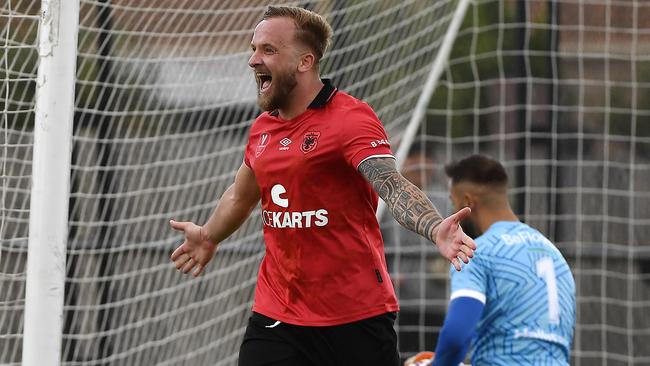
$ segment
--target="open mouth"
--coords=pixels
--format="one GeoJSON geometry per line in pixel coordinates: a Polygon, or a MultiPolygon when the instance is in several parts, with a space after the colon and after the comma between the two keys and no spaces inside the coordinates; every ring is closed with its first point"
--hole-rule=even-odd
{"type": "Polygon", "coordinates": [[[262,93],[267,92],[270,87],[272,83],[272,78],[270,74],[262,73],[257,73],[256,75],[258,79],[259,92],[262,93]]]}

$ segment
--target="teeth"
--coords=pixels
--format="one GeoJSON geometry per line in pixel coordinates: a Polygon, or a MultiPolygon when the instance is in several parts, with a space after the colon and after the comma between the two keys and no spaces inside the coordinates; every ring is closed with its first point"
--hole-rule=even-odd
{"type": "Polygon", "coordinates": [[[270,86],[272,78],[271,74],[267,73],[257,72],[255,74],[259,84],[258,83],[260,91],[262,91],[266,89],[270,86]]]}

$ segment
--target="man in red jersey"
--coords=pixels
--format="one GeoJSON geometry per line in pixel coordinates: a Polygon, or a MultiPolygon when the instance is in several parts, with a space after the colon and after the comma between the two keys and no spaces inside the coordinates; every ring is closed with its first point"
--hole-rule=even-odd
{"type": "Polygon", "coordinates": [[[215,254],[218,245],[237,229],[261,200],[266,252],[260,266],[252,313],[239,354],[239,365],[397,365],[399,361],[393,324],[399,307],[387,272],[381,236],[375,214],[379,194],[399,223],[437,243],[441,254],[460,269],[460,260],[468,262],[476,246],[458,225],[470,212],[465,209],[443,220],[426,196],[397,172],[387,136],[379,120],[368,105],[338,90],[327,80],[320,80],[319,63],[331,37],[332,29],[319,14],[295,7],[269,7],[255,30],[251,43],[252,53],[248,63],[255,73],[258,89],[258,104],[265,112],[258,117],[251,128],[244,159],[232,185],[225,191],[212,215],[202,227],[190,222],[171,221],[172,228],[184,232],[185,240],[170,256],[180,271],[198,276],[215,254]]]}

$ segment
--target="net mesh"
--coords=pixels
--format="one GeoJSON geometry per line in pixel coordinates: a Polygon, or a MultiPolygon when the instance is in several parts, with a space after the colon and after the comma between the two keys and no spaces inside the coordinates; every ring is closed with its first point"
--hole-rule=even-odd
{"type": "MultiPolygon", "coordinates": [[[[258,113],[252,75],[247,65],[252,29],[267,6],[263,1],[82,0],[79,30],[62,364],[69,365],[118,365],[235,364],[239,343],[249,314],[258,264],[264,252],[258,212],[227,242],[200,280],[181,277],[167,259],[181,238],[167,227],[168,218],[204,222],[241,163],[247,128],[258,113]]],[[[404,175],[423,188],[443,213],[451,213],[442,164],[479,151],[502,160],[511,178],[511,201],[518,216],[550,237],[568,258],[576,277],[578,306],[572,365],[641,365],[650,363],[650,324],[646,315],[650,309],[650,129],[650,4],[640,0],[540,1],[473,0],[450,59],[404,166],[404,175]]],[[[396,150],[456,6],[456,1],[291,1],[324,14],[335,28],[335,38],[322,70],[340,88],[370,103],[386,126],[396,150]]],[[[0,364],[20,365],[35,88],[38,63],[37,41],[39,2],[7,0],[0,7],[0,83],[2,193],[0,207],[0,364]]],[[[448,292],[448,265],[428,242],[399,228],[387,214],[382,223],[388,261],[402,309],[397,325],[402,355],[433,347],[444,316],[448,292]]]]}
{"type": "MultiPolygon", "coordinates": [[[[650,3],[643,1],[535,1],[517,2],[481,0],[472,2],[458,36],[447,68],[428,109],[426,121],[421,127],[405,165],[405,173],[424,188],[442,211],[451,214],[443,165],[473,153],[489,154],[503,162],[511,179],[510,199],[515,212],[522,220],[539,229],[558,245],[571,265],[577,285],[577,321],[571,365],[645,365],[650,363],[650,321],[646,315],[650,310],[650,136],[650,21],[650,3]]],[[[402,308],[400,327],[401,351],[407,354],[430,348],[438,335],[445,309],[449,266],[438,259],[430,245],[386,222],[384,226],[395,279],[398,283],[402,308]]]]}
{"type": "MultiPolygon", "coordinates": [[[[62,365],[204,365],[234,365],[250,309],[259,261],[264,253],[259,212],[255,211],[248,222],[221,247],[202,278],[193,280],[177,273],[167,257],[182,238],[168,228],[168,219],[204,222],[241,164],[247,129],[258,112],[255,102],[255,85],[247,62],[252,31],[266,8],[267,1],[81,0],[80,9],[65,298],[62,365]]],[[[325,15],[336,30],[332,46],[324,61],[323,74],[333,79],[336,86],[370,103],[383,121],[397,146],[454,11],[456,1],[329,1],[284,2],[303,6],[325,15]]],[[[20,364],[30,158],[38,15],[37,1],[2,2],[2,30],[3,155],[2,260],[0,331],[0,364],[20,364]],[[22,61],[11,54],[23,52],[22,61]]]]}
{"type": "Polygon", "coordinates": [[[30,197],[31,159],[32,154],[35,99],[34,95],[38,62],[37,32],[39,23],[38,9],[29,1],[5,1],[0,9],[0,111],[2,115],[0,119],[1,128],[0,133],[0,182],[1,186],[0,199],[0,364],[15,362],[20,359],[23,327],[23,315],[25,292],[25,267],[26,263],[30,197]]]}

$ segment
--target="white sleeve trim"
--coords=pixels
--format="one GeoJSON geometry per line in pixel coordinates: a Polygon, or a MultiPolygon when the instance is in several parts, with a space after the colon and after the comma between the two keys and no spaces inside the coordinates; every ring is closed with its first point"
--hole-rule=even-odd
{"type": "Polygon", "coordinates": [[[484,304],[485,304],[486,300],[486,295],[478,291],[470,289],[461,289],[453,292],[450,297],[450,301],[456,298],[463,297],[468,297],[473,298],[479,301],[484,304]]]}
{"type": "Polygon", "coordinates": [[[379,154],[377,155],[372,155],[365,158],[361,161],[359,163],[356,168],[358,169],[361,164],[367,160],[374,158],[378,158],[385,157],[396,159],[393,155],[389,154],[379,154]]]}

